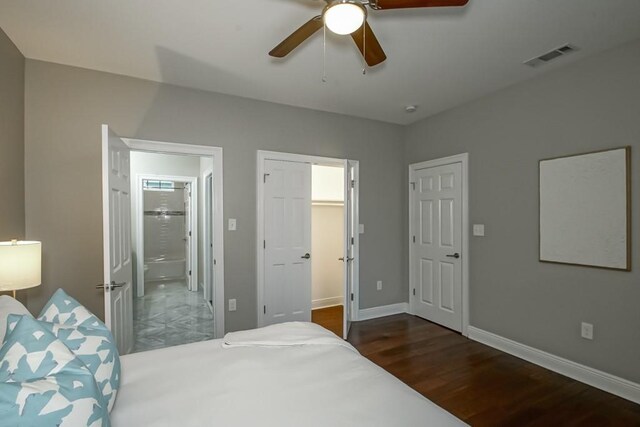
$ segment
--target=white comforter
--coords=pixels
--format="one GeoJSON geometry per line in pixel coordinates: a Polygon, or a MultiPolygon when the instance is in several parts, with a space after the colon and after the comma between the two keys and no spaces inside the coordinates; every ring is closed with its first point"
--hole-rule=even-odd
{"type": "Polygon", "coordinates": [[[385,371],[361,356],[350,345],[329,332],[310,324],[286,325],[227,335],[226,340],[214,340],[130,355],[122,356],[122,383],[111,417],[113,427],[144,426],[258,426],[262,427],[283,426],[459,426],[464,424],[447,412],[426,399],[385,371]],[[287,328],[291,334],[282,334],[287,328]]]}

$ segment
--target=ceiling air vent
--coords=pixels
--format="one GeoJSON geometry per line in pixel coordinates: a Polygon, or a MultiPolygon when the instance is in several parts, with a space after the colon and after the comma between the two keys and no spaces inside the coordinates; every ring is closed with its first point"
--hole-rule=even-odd
{"type": "Polygon", "coordinates": [[[539,56],[524,62],[524,64],[528,65],[532,67],[537,67],[552,61],[558,58],[572,53],[578,50],[575,46],[567,44],[563,46],[545,53],[539,56]]]}

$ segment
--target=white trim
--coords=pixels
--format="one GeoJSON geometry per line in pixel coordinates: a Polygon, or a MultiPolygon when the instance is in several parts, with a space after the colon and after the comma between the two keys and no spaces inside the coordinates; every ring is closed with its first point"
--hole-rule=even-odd
{"type": "MultiPolygon", "coordinates": [[[[325,157],[278,152],[258,150],[256,158],[256,228],[257,232],[256,243],[257,306],[256,307],[258,328],[264,326],[264,251],[263,242],[265,238],[264,231],[264,166],[265,160],[276,160],[315,164],[339,166],[344,166],[345,159],[341,159],[325,157]]],[[[354,297],[356,301],[359,293],[359,275],[356,275],[353,285],[354,289],[354,297]]],[[[359,260],[359,245],[354,245],[354,252],[356,260],[359,260]]],[[[358,183],[356,179],[356,204],[359,204],[358,183]]],[[[355,316],[359,313],[355,312],[351,314],[355,316]]],[[[357,161],[351,160],[353,162],[359,164],[357,161]]],[[[357,300],[355,305],[358,308],[357,300]]],[[[360,265],[356,263],[356,268],[360,265]]],[[[357,319],[351,318],[352,321],[357,319]]]]}
{"type": "Polygon", "coordinates": [[[469,248],[469,235],[470,231],[469,216],[469,157],[468,153],[461,154],[422,162],[409,165],[409,236],[408,234],[409,254],[409,313],[416,314],[413,307],[414,297],[412,291],[414,283],[413,270],[413,249],[412,238],[413,234],[412,230],[413,218],[413,199],[411,196],[411,183],[414,182],[414,174],[417,170],[456,163],[461,163],[462,167],[462,256],[461,260],[462,266],[462,336],[468,336],[468,331],[470,320],[469,308],[470,306],[470,296],[469,292],[470,286],[469,270],[471,254],[469,248]]]}
{"type": "Polygon", "coordinates": [[[224,222],[223,191],[224,186],[223,179],[223,149],[219,147],[155,141],[126,138],[121,138],[132,150],[139,151],[172,154],[177,154],[212,157],[214,162],[213,170],[214,188],[214,205],[213,226],[215,238],[214,247],[214,255],[217,261],[215,287],[215,333],[214,338],[222,338],[225,332],[224,275],[224,222]]]}
{"type": "Polygon", "coordinates": [[[403,302],[405,303],[398,303],[389,305],[370,308],[364,309],[359,310],[358,320],[361,321],[405,313],[408,313],[409,309],[409,303],[403,302]]]}
{"type": "Polygon", "coordinates": [[[345,298],[341,296],[337,296],[335,297],[331,297],[313,300],[312,303],[312,309],[316,309],[325,308],[341,305],[343,305],[345,298]]]}
{"type": "Polygon", "coordinates": [[[636,403],[640,403],[640,384],[635,383],[624,379],[543,351],[469,325],[469,339],[479,342],[553,371],[636,403]]]}

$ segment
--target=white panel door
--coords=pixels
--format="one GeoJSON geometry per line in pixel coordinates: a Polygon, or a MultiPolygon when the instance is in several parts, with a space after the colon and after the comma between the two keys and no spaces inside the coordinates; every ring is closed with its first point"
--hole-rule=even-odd
{"type": "Polygon", "coordinates": [[[413,242],[412,269],[413,282],[412,303],[413,312],[419,316],[457,331],[462,331],[462,265],[461,258],[466,254],[462,254],[462,163],[451,164],[418,170],[413,177],[415,184],[412,193],[413,203],[412,238],[413,242]]]}
{"type": "Polygon", "coordinates": [[[311,165],[307,163],[265,160],[264,169],[264,252],[264,325],[293,321],[311,321],[312,296],[311,289],[311,165]]]}
{"type": "Polygon", "coordinates": [[[343,339],[347,339],[351,324],[354,301],[354,284],[357,280],[357,251],[356,242],[358,230],[357,206],[356,163],[345,159],[344,164],[344,175],[345,179],[344,190],[344,233],[345,237],[344,244],[344,295],[343,339]]]}
{"type": "Polygon", "coordinates": [[[102,125],[102,171],[103,193],[103,234],[104,270],[105,323],[111,330],[116,341],[119,352],[125,354],[131,351],[133,344],[132,285],[131,217],[130,170],[130,149],[118,136],[109,129],[107,125],[102,125]]]}

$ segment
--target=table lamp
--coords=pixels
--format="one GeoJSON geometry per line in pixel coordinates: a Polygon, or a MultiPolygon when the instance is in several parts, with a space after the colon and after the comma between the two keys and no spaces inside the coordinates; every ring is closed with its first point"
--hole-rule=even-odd
{"type": "Polygon", "coordinates": [[[9,291],[13,291],[13,297],[16,298],[16,291],[35,287],[41,285],[41,242],[31,241],[21,241],[13,240],[9,242],[0,242],[0,292],[9,291]]]}

